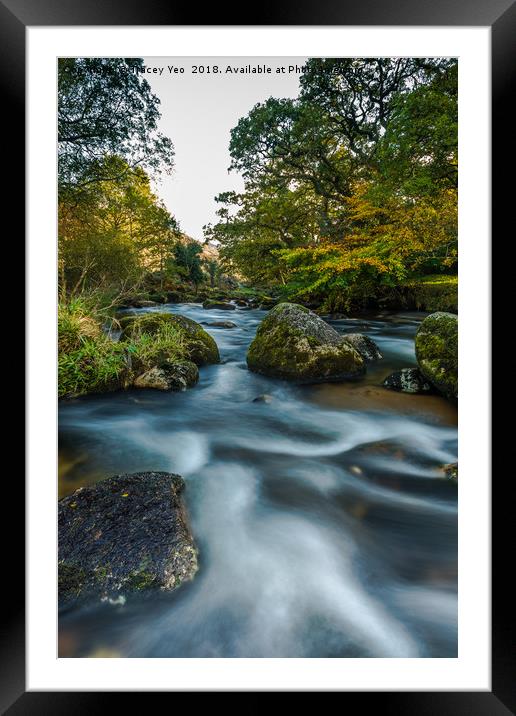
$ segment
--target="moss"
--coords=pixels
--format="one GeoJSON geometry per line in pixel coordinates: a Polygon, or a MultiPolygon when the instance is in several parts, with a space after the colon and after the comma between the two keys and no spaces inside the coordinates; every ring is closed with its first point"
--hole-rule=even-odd
{"type": "Polygon", "coordinates": [[[197,365],[201,365],[220,362],[220,356],[216,342],[198,323],[186,317],[175,314],[162,312],[154,312],[129,316],[121,321],[123,329],[122,340],[127,341],[138,340],[142,335],[157,336],[167,326],[176,330],[181,337],[184,347],[184,357],[192,361],[197,365]]]}
{"type": "Polygon", "coordinates": [[[275,307],[261,323],[247,354],[247,362],[250,370],[267,375],[306,382],[343,379],[362,374],[365,370],[363,359],[353,347],[343,341],[341,337],[330,327],[304,307],[294,304],[283,303],[275,307]]]}
{"type": "Polygon", "coordinates": [[[425,318],[421,324],[415,339],[416,356],[421,373],[439,392],[449,398],[457,398],[458,392],[458,320],[456,315],[450,313],[436,312],[425,318]]]}
{"type": "Polygon", "coordinates": [[[156,576],[142,568],[134,571],[130,574],[125,582],[125,587],[136,590],[143,590],[153,588],[157,586],[157,581],[156,576]]]}
{"type": "Polygon", "coordinates": [[[86,581],[87,575],[83,569],[71,563],[58,563],[58,593],[63,596],[64,594],[75,597],[79,596],[86,581]]]}

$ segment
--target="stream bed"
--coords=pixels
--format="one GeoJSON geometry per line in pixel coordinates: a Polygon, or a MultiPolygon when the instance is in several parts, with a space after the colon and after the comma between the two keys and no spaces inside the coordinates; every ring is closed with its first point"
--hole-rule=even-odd
{"type": "Polygon", "coordinates": [[[136,389],[59,403],[59,496],[117,473],[165,470],[182,475],[187,485],[184,495],[199,553],[199,570],[194,580],[171,593],[128,596],[126,603],[93,602],[62,611],[59,618],[59,655],[63,657],[453,657],[457,655],[457,487],[444,477],[438,466],[457,460],[457,410],[442,397],[399,394],[378,386],[393,369],[415,366],[414,335],[425,313],[392,313],[329,321],[339,332],[361,332],[376,340],[384,359],[368,365],[367,375],[359,382],[297,386],[251,373],[246,366],[246,351],[265,312],[258,310],[204,310],[198,304],[176,304],[138,310],[178,312],[203,324],[222,320],[237,323],[235,328],[204,327],[218,342],[222,363],[201,368],[199,384],[183,394],[136,389]]]}

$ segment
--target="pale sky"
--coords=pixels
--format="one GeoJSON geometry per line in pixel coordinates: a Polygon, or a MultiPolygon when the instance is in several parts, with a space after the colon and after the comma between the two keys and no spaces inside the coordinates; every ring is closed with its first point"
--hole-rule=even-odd
{"type": "Polygon", "coordinates": [[[162,73],[144,73],[152,89],[161,101],[161,113],[160,130],[172,139],[175,150],[175,168],[171,176],[164,176],[155,188],[169,210],[179,222],[183,231],[197,240],[203,240],[202,225],[216,221],[215,213],[218,207],[213,197],[223,191],[242,190],[242,178],[234,172],[227,173],[230,164],[229,147],[230,131],[242,116],[246,115],[254,105],[271,97],[294,97],[298,95],[300,74],[296,71],[288,72],[289,65],[303,66],[307,58],[236,57],[146,57],[143,63],[149,68],[163,68],[162,73]],[[225,73],[228,65],[235,67],[266,65],[273,70],[270,74],[239,74],[225,73]],[[193,74],[192,65],[219,66],[219,73],[193,74]],[[184,73],[170,73],[168,66],[184,67],[184,73]],[[286,67],[285,73],[277,73],[276,68],[286,67]]]}

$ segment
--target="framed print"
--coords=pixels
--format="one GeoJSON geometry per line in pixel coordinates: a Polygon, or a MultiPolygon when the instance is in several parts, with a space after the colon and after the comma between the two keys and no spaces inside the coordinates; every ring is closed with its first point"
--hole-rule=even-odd
{"type": "MultiPolygon", "coordinates": [[[[10,541],[14,593],[6,618],[2,689],[6,713],[92,711],[107,692],[231,691],[337,691],[391,713],[508,713],[515,708],[510,613],[504,603],[508,524],[504,488],[492,491],[490,422],[491,248],[490,130],[492,122],[494,156],[506,156],[506,106],[510,83],[515,10],[508,1],[474,7],[379,4],[270,10],[243,26],[207,11],[203,25],[190,25],[190,17],[153,4],[113,3],[108,8],[8,1],[1,5],[4,98],[10,109],[9,167],[19,168],[21,147],[27,146],[27,362],[26,603],[20,537],[10,541]]],[[[493,203],[506,210],[508,187],[494,171],[493,203]]],[[[21,204],[19,179],[8,205],[21,204]]],[[[24,504],[16,484],[11,504],[24,504]]]]}

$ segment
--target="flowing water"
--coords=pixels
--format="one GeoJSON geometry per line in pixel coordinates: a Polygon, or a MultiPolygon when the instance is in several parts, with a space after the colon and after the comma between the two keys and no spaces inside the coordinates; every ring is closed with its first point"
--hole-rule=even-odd
{"type": "Polygon", "coordinates": [[[265,312],[257,310],[207,311],[194,304],[159,307],[204,322],[232,320],[238,327],[229,329],[205,327],[218,343],[223,363],[201,368],[199,385],[183,393],[134,390],[64,402],[60,405],[60,495],[68,494],[78,487],[118,473],[163,470],[181,474],[186,482],[185,498],[200,556],[200,569],[193,581],[168,594],[129,596],[125,604],[93,603],[60,614],[59,656],[182,657],[452,657],[457,655],[457,487],[444,478],[438,466],[457,460],[457,416],[455,408],[440,397],[397,394],[378,386],[392,369],[415,365],[414,336],[422,314],[396,314],[330,321],[339,332],[364,332],[376,341],[385,358],[369,366],[366,378],[356,383],[298,386],[252,374],[246,369],[245,353],[265,312]]]}

